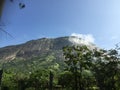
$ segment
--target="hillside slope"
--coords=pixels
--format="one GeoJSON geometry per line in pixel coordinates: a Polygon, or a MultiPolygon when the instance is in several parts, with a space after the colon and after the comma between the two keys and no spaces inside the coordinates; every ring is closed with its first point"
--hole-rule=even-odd
{"type": "Polygon", "coordinates": [[[18,70],[23,72],[26,71],[30,71],[34,68],[35,69],[44,68],[49,69],[47,68],[51,69],[50,68],[58,70],[64,69],[63,68],[65,65],[63,60],[64,60],[62,52],[62,47],[66,46],[67,45],[71,45],[73,44],[69,41],[69,37],[61,37],[57,38],[43,38],[36,40],[32,40],[20,45],[9,46],[2,48],[0,48],[0,60],[1,64],[0,64],[2,68],[9,69],[7,68],[12,69],[15,71],[19,71],[18,70]]]}

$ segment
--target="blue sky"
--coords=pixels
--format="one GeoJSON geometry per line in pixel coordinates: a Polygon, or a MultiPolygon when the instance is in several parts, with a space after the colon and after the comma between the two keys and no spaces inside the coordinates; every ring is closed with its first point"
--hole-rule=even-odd
{"type": "Polygon", "coordinates": [[[93,36],[95,40],[94,43],[103,48],[112,48],[114,47],[116,43],[120,42],[119,37],[120,39],[120,0],[21,0],[17,0],[13,3],[10,3],[9,0],[6,0],[6,3],[4,9],[2,18],[2,22],[6,25],[2,27],[4,29],[11,34],[14,38],[9,37],[2,33],[1,34],[1,38],[0,47],[11,45],[13,45],[23,43],[29,40],[36,39],[44,37],[49,37],[51,38],[65,36],[69,36],[73,34],[73,33],[87,35],[89,34],[93,36]],[[19,9],[18,2],[18,1],[22,1],[26,4],[26,8],[22,9],[19,9]]]}

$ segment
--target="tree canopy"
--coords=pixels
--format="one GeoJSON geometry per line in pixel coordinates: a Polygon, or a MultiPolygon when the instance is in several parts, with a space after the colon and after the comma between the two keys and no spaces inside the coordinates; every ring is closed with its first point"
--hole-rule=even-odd
{"type": "Polygon", "coordinates": [[[120,66],[120,61],[119,48],[117,47],[114,49],[106,50],[102,49],[98,49],[96,48],[92,50],[89,50],[86,45],[85,47],[84,45],[82,46],[67,46],[63,48],[64,55],[66,60],[65,61],[66,65],[67,63],[68,68],[67,70],[71,72],[73,75],[73,79],[74,83],[72,87],[76,90],[87,90],[91,88],[93,90],[94,88],[94,87],[99,89],[100,90],[118,90],[120,89],[119,85],[120,69],[119,64],[120,66]],[[87,70],[87,74],[86,72],[87,70]]]}

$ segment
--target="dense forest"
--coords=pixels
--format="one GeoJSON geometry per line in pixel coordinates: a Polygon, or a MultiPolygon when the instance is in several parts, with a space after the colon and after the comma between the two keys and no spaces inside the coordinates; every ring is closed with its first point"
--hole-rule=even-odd
{"type": "MultiPolygon", "coordinates": [[[[28,66],[30,70],[23,70],[24,72],[21,71],[20,68],[16,70],[14,69],[16,68],[10,68],[9,70],[9,66],[11,63],[14,67],[15,65],[15,63],[13,62],[6,64],[7,68],[4,68],[3,71],[1,82],[1,89],[4,90],[118,90],[120,89],[120,85],[119,81],[120,77],[119,56],[119,48],[117,45],[115,49],[107,50],[105,50],[97,48],[91,49],[91,48],[84,45],[78,46],[74,46],[76,45],[72,46],[67,46],[63,47],[63,55],[65,59],[64,62],[65,65],[63,69],[59,70],[56,69],[58,69],[57,66],[53,66],[52,68],[40,67],[39,68],[39,64],[41,64],[41,62],[35,62],[32,64],[30,64],[34,66],[28,66]]],[[[25,62],[24,63],[24,64],[28,65],[25,62]]],[[[48,58],[52,58],[52,55],[51,57],[48,58]]],[[[52,64],[47,64],[49,65],[53,64],[51,63],[52,64]]],[[[23,64],[22,63],[18,63],[21,64],[23,64]]]]}

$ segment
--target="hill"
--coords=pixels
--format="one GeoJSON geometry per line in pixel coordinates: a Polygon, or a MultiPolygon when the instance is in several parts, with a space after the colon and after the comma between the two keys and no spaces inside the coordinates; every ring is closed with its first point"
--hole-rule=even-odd
{"type": "Polygon", "coordinates": [[[11,46],[3,47],[5,48],[0,48],[0,63],[1,68],[7,69],[7,70],[11,69],[15,72],[19,71],[24,72],[28,72],[33,70],[34,69],[44,68],[49,69],[61,70],[65,67],[64,60],[63,62],[64,58],[62,52],[62,48],[67,45],[71,45],[73,44],[69,41],[69,37],[60,37],[58,38],[43,38],[35,40],[32,40],[27,42],[23,44],[11,46]]]}

